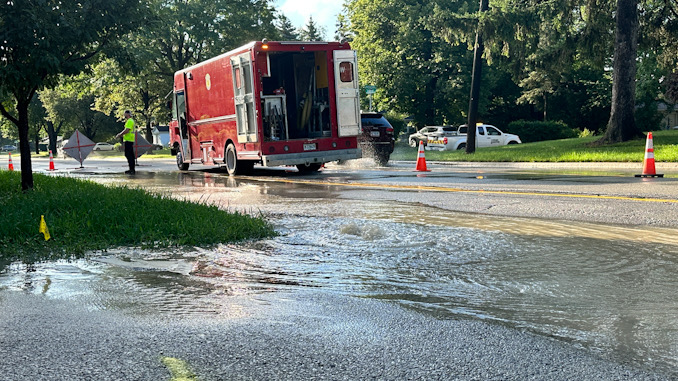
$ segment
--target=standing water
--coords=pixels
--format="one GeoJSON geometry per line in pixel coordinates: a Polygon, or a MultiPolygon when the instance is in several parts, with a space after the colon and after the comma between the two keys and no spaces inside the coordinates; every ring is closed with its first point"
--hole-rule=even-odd
{"type": "Polygon", "coordinates": [[[678,365],[678,300],[674,297],[678,286],[678,230],[657,228],[653,232],[627,227],[484,216],[456,213],[419,205],[342,200],[330,191],[301,195],[293,185],[282,190],[266,185],[241,185],[236,188],[223,188],[209,195],[210,202],[227,203],[229,207],[248,204],[242,200],[258,199],[257,208],[267,214],[281,235],[273,239],[238,245],[223,245],[214,249],[170,254],[128,250],[89,260],[51,262],[36,266],[35,271],[27,272],[24,265],[14,264],[0,276],[0,289],[21,289],[57,297],[81,299],[95,308],[113,308],[133,313],[237,317],[238,311],[228,299],[271,292],[282,295],[309,290],[387,300],[442,319],[463,318],[490,321],[562,339],[624,361],[655,366],[671,371],[678,365]]]}

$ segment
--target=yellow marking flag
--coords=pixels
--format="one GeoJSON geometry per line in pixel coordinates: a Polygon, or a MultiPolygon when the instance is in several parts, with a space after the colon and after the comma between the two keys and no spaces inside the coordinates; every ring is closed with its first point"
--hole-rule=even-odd
{"type": "Polygon", "coordinates": [[[41,215],[41,219],[40,223],[39,232],[43,234],[46,241],[50,239],[51,237],[43,215],[41,215]]]}

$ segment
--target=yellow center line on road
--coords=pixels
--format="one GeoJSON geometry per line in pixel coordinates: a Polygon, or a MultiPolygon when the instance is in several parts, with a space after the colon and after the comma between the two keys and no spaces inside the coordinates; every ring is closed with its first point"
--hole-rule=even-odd
{"type": "Polygon", "coordinates": [[[470,193],[495,194],[533,196],[542,196],[572,198],[601,199],[662,203],[678,203],[678,199],[647,198],[639,197],[585,194],[576,194],[545,192],[525,191],[510,191],[474,189],[469,189],[446,187],[411,185],[378,184],[354,182],[355,183],[344,183],[324,181],[297,180],[285,179],[265,179],[249,178],[257,181],[324,186],[354,187],[358,188],[389,189],[419,191],[447,192],[470,193]]]}

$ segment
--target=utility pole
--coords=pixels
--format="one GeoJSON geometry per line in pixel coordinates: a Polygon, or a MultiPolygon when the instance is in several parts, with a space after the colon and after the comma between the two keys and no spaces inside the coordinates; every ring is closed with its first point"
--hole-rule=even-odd
{"type": "MultiPolygon", "coordinates": [[[[478,25],[474,50],[474,56],[472,74],[471,90],[467,124],[467,138],[466,153],[469,154],[474,153],[476,148],[476,131],[478,104],[479,100],[482,66],[482,56],[484,49],[484,45],[480,29],[478,25]]],[[[480,0],[480,5],[479,9],[481,13],[487,11],[489,7],[489,0],[480,0]]]]}

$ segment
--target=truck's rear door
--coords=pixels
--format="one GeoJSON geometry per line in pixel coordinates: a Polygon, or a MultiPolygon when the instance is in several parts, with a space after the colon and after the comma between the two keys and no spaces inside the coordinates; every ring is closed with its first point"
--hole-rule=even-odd
{"type": "Polygon", "coordinates": [[[179,129],[180,141],[179,139],[180,149],[184,161],[190,161],[191,157],[189,139],[189,133],[188,128],[185,87],[185,74],[182,74],[175,76],[175,91],[173,105],[173,117],[177,120],[179,129]]]}
{"type": "Polygon", "coordinates": [[[231,58],[231,62],[233,74],[234,98],[236,112],[238,143],[257,142],[257,123],[255,115],[254,96],[253,70],[249,52],[231,58]]]}
{"type": "Polygon", "coordinates": [[[355,136],[360,134],[360,112],[356,52],[352,50],[334,50],[334,65],[338,130],[339,137],[350,136],[355,136]]]}

